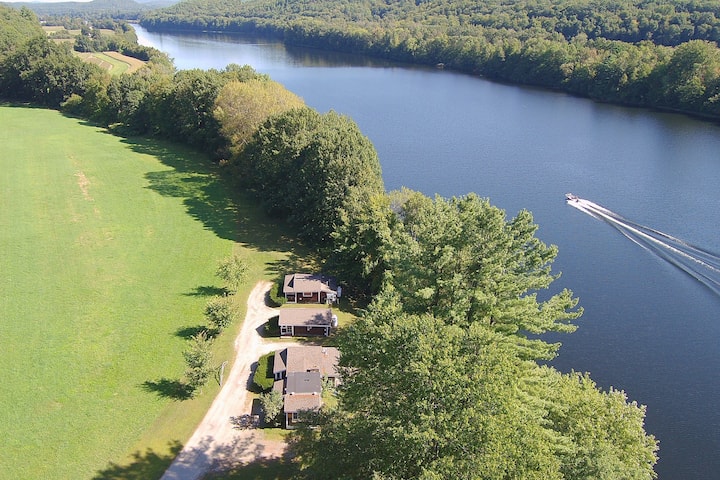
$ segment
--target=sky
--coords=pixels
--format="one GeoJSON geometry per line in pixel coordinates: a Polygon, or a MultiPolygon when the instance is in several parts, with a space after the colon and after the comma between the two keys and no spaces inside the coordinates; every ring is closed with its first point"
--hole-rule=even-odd
{"type": "Polygon", "coordinates": [[[17,3],[21,2],[30,3],[55,3],[72,1],[73,2],[88,2],[93,0],[0,0],[0,3],[17,3]]]}

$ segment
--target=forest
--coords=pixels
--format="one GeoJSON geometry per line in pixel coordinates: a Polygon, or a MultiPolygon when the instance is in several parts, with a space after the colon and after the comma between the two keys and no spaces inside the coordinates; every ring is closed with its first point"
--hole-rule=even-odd
{"type": "Polygon", "coordinates": [[[85,118],[118,134],[165,138],[206,152],[235,191],[258,203],[273,221],[284,222],[311,251],[324,270],[341,278],[355,298],[364,299],[358,321],[337,334],[343,380],[336,408],[318,414],[316,428],[299,429],[290,438],[297,478],[650,479],[655,477],[658,441],[644,430],[645,407],[629,400],[622,391],[599,389],[586,374],[563,374],[544,363],[556,356],[560,345],[543,339],[545,332],[571,333],[583,311],[570,290],[552,291],[552,283],[559,276],[551,270],[558,248],[538,240],[532,214],[523,210],[511,219],[476,193],[456,198],[429,197],[410,190],[385,192],[377,151],[350,118],[331,112],[321,114],[305,106],[293,93],[247,66],[230,65],[222,70],[176,70],[160,52],[148,50],[149,65],[137,72],[114,77],[74,56],[69,45],[49,41],[31,10],[0,7],[0,97],[9,101],[39,104],[85,118]]]}
{"type": "Polygon", "coordinates": [[[150,29],[173,29],[254,33],[276,37],[290,44],[366,54],[411,63],[437,65],[498,80],[555,89],[605,102],[683,111],[692,114],[715,117],[720,116],[720,53],[716,43],[720,38],[720,4],[709,0],[671,1],[529,0],[473,2],[463,0],[411,1],[349,0],[345,1],[265,0],[238,2],[223,0],[187,0],[171,7],[146,13],[140,23],[150,29]]]}

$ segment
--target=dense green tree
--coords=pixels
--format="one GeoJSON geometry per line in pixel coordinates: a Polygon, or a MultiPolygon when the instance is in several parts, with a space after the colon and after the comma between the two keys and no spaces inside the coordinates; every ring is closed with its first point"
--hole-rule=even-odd
{"type": "Polygon", "coordinates": [[[657,477],[651,467],[656,463],[658,446],[654,437],[644,432],[645,407],[628,401],[624,392],[611,388],[606,392],[600,391],[587,374],[574,373],[563,375],[548,367],[541,367],[539,371],[541,381],[535,384],[543,389],[540,396],[554,400],[548,403],[547,417],[552,428],[566,438],[567,448],[557,451],[562,463],[561,470],[562,478],[581,479],[646,479],[657,477]]]}
{"type": "Polygon", "coordinates": [[[218,331],[222,331],[232,323],[236,314],[230,297],[215,296],[209,300],[204,309],[204,315],[210,326],[218,331]]]}
{"type": "Polygon", "coordinates": [[[577,328],[570,321],[579,317],[583,310],[576,309],[577,301],[567,289],[543,301],[538,301],[537,292],[548,288],[556,276],[551,273],[551,265],[557,254],[556,246],[547,246],[535,236],[537,228],[529,211],[523,211],[507,222],[504,212],[474,194],[458,198],[445,199],[438,197],[431,199],[419,193],[405,190],[395,207],[401,220],[389,237],[386,248],[392,283],[398,293],[406,311],[413,313],[431,313],[463,327],[476,322],[490,326],[494,330],[517,339],[518,347],[533,358],[552,358],[558,346],[526,336],[550,331],[571,332],[577,328]]]}
{"type": "Polygon", "coordinates": [[[269,392],[261,394],[259,398],[262,411],[264,416],[264,420],[267,425],[276,426],[274,427],[281,426],[281,421],[282,419],[281,414],[283,409],[284,403],[283,395],[278,390],[272,390],[269,392]]]}
{"type": "Polygon", "coordinates": [[[559,479],[649,479],[654,477],[656,441],[643,432],[644,409],[626,402],[621,392],[602,393],[584,376],[560,374],[555,370],[518,358],[506,337],[479,323],[463,328],[428,315],[412,316],[401,313],[388,301],[381,302],[339,337],[343,382],[338,410],[322,417],[319,428],[301,430],[292,438],[309,478],[374,478],[559,479]]]}
{"type": "Polygon", "coordinates": [[[720,105],[716,105],[720,98],[720,51],[716,45],[702,41],[691,41],[676,48],[667,66],[666,85],[666,100],[670,106],[695,110],[704,110],[705,103],[716,104],[708,107],[715,113],[720,113],[720,105]]]}
{"type": "Polygon", "coordinates": [[[133,132],[142,133],[147,133],[147,122],[150,117],[146,115],[145,104],[151,84],[150,78],[144,73],[137,72],[130,75],[113,76],[106,90],[107,98],[103,115],[108,124],[120,123],[133,132]]]}
{"type": "Polygon", "coordinates": [[[194,69],[180,71],[175,75],[173,83],[174,89],[168,105],[168,111],[164,112],[173,120],[172,136],[177,139],[182,139],[190,145],[197,147],[214,149],[218,147],[219,127],[213,113],[213,108],[215,100],[222,87],[224,81],[219,71],[215,70],[207,70],[194,69]]]}
{"type": "Polygon", "coordinates": [[[389,239],[392,227],[397,220],[390,208],[388,196],[384,193],[363,196],[363,192],[354,189],[347,198],[338,213],[338,219],[334,230],[331,235],[333,250],[329,253],[327,263],[330,270],[339,273],[345,282],[353,289],[355,294],[373,294],[379,291],[388,266],[383,256],[384,246],[389,239]]]}
{"type": "Polygon", "coordinates": [[[74,56],[66,45],[53,43],[44,36],[34,37],[17,48],[0,63],[0,91],[5,98],[33,101],[46,106],[57,108],[74,94],[82,96],[91,79],[103,75],[99,67],[86,63],[74,56]]]}
{"type": "Polygon", "coordinates": [[[222,89],[216,99],[213,113],[220,126],[220,130],[229,143],[230,156],[235,156],[241,151],[261,124],[269,117],[304,105],[302,99],[286,89],[280,84],[265,78],[259,78],[243,82],[239,81],[228,82],[222,89]]]}
{"type": "Polygon", "coordinates": [[[260,199],[268,212],[285,218],[298,229],[302,237],[321,245],[329,239],[339,221],[340,213],[348,198],[363,202],[369,195],[384,192],[379,162],[374,147],[349,118],[330,112],[322,115],[308,108],[299,108],[271,117],[260,127],[250,143],[244,149],[241,156],[234,164],[234,172],[260,199]]]}
{"type": "Polygon", "coordinates": [[[7,56],[33,37],[44,36],[44,32],[42,30],[35,14],[26,7],[23,7],[19,10],[4,4],[0,4],[0,63],[7,56]]]}

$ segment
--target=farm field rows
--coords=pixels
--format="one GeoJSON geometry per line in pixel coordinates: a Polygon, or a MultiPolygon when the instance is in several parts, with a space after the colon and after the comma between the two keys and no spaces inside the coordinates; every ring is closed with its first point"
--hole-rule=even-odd
{"type": "Polygon", "coordinates": [[[91,52],[79,53],[78,51],[77,55],[85,61],[91,63],[95,64],[107,71],[112,75],[119,75],[123,73],[131,73],[137,70],[143,66],[145,62],[134,58],[123,55],[117,52],[91,52]]]}
{"type": "MultiPolygon", "coordinates": [[[[250,278],[276,275],[270,268],[285,257],[267,245],[277,232],[257,230],[252,213],[234,205],[225,186],[211,173],[204,156],[146,139],[124,139],[51,110],[0,105],[0,156],[2,204],[0,211],[0,244],[4,253],[0,264],[0,287],[4,295],[0,307],[0,382],[4,387],[0,399],[0,462],[4,478],[88,479],[132,459],[134,453],[180,443],[189,435],[211,401],[216,387],[212,385],[197,399],[179,402],[168,389],[182,376],[186,337],[204,323],[202,312],[209,295],[218,290],[220,281],[214,275],[218,261],[235,250],[250,259],[250,278]],[[244,235],[245,243],[235,244],[239,231],[244,235]],[[244,218],[251,226],[236,222],[244,218]]],[[[232,359],[232,330],[216,341],[218,362],[232,359]]],[[[244,301],[251,284],[237,294],[244,301]]]]}

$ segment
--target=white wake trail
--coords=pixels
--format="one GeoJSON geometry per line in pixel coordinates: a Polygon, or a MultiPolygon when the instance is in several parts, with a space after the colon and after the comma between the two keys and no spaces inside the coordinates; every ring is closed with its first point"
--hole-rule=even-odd
{"type": "Polygon", "coordinates": [[[629,220],[605,207],[588,200],[569,195],[567,203],[585,213],[608,224],[639,246],[687,273],[720,296],[720,257],[710,251],[697,247],[682,240],[660,231],[629,220]]]}

